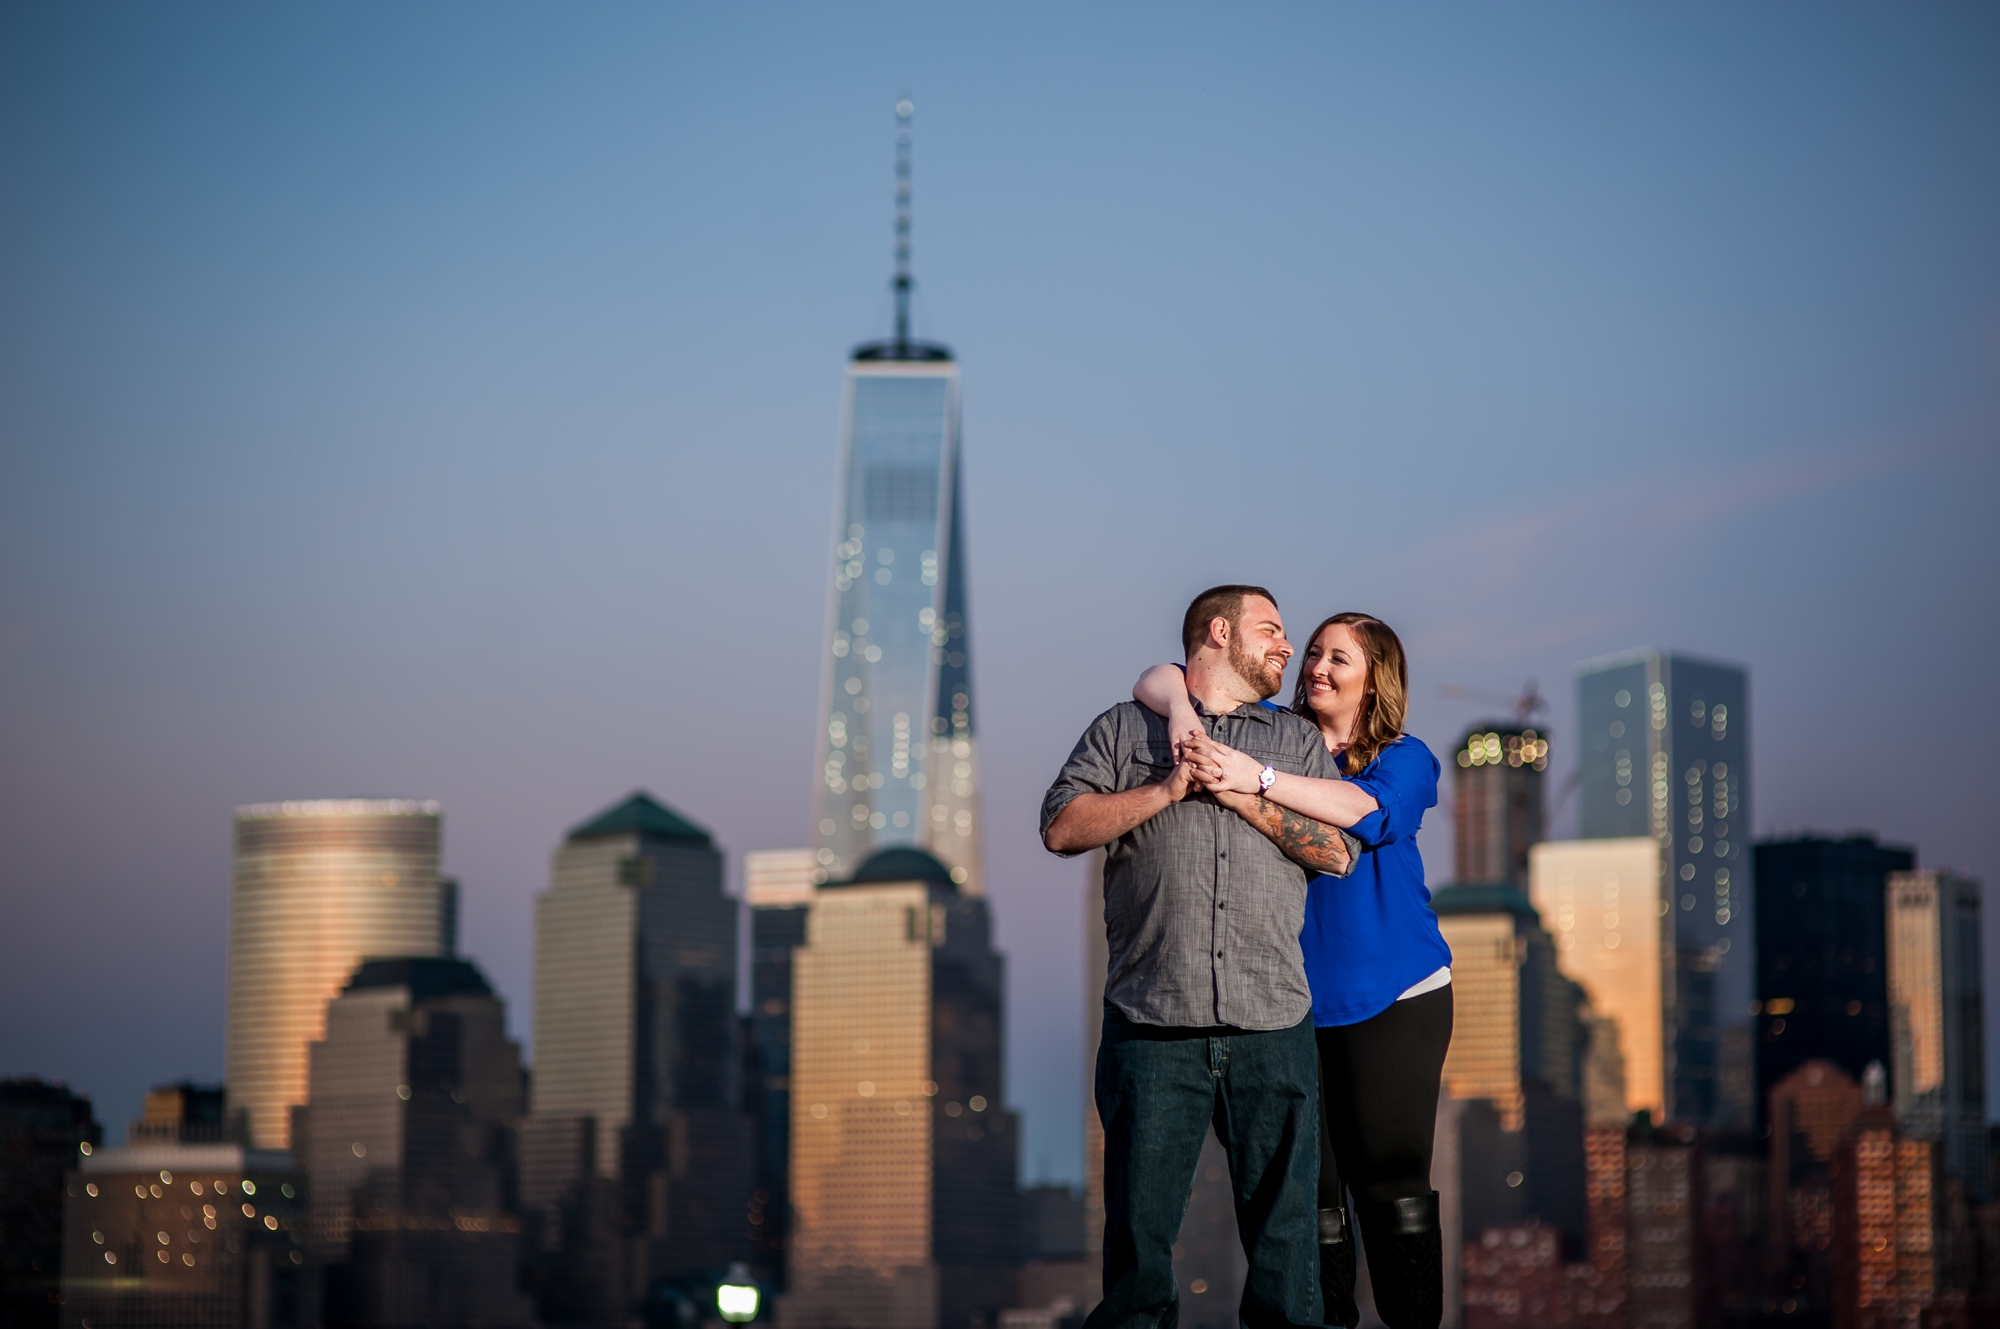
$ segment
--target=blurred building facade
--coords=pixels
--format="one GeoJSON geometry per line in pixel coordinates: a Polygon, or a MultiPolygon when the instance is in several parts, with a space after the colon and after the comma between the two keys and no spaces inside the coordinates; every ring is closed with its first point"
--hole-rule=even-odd
{"type": "Polygon", "coordinates": [[[756,1126],[756,1179],[749,1216],[752,1245],[765,1278],[782,1283],[785,1241],[790,1228],[789,1158],[793,953],[806,942],[806,925],[815,886],[824,877],[812,850],[756,851],[745,856],[744,897],[750,916],[750,1054],[748,1104],[756,1126]]]}
{"type": "Polygon", "coordinates": [[[1755,996],[1753,863],[1750,853],[1747,674],[1739,667],[1648,649],[1587,662],[1579,667],[1580,720],[1582,729],[1581,834],[1584,840],[1652,839],[1659,849],[1657,897],[1669,904],[1670,927],[1662,928],[1664,1118],[1670,1122],[1741,1130],[1753,1125],[1755,1088],[1751,1004],[1755,996]]]}
{"type": "Polygon", "coordinates": [[[323,1035],[325,1010],[363,958],[372,955],[444,955],[455,949],[455,887],[439,878],[441,810],[436,802],[352,799],[253,804],[236,809],[230,906],[224,1074],[232,1113],[243,1114],[250,1143],[263,1148],[288,1148],[291,1110],[306,1101],[307,1046],[323,1035]]]}
{"type": "Polygon", "coordinates": [[[1529,883],[1529,848],[1546,838],[1546,774],[1550,748],[1545,732],[1487,721],[1471,728],[1459,741],[1454,770],[1454,881],[1463,884],[1503,883],[1525,891],[1529,883]]]}
{"type": "Polygon", "coordinates": [[[1983,1012],[1983,979],[1980,886],[1974,880],[1948,871],[1895,872],[1887,883],[1888,987],[1892,1049],[1891,1082],[1896,1119],[1911,1137],[1942,1142],[1944,1165],[1980,1200],[1988,1194],[1983,1012]]]}
{"type": "MultiPolygon", "coordinates": [[[[1556,946],[1523,891],[1505,884],[1448,886],[1435,892],[1432,903],[1453,958],[1454,1026],[1443,1074],[1445,1089],[1455,1099],[1485,1100],[1494,1109],[1497,1138],[1458,1152],[1472,1240],[1487,1226],[1536,1220],[1573,1243],[1583,1239],[1586,1215],[1583,1153],[1585,1062],[1592,1045],[1582,989],[1559,970],[1556,946]]],[[[1489,1250],[1482,1260],[1502,1259],[1489,1250]]]]}
{"type": "Polygon", "coordinates": [[[188,1080],[155,1087],[144,1096],[141,1116],[128,1122],[125,1141],[129,1145],[152,1143],[242,1143],[243,1121],[232,1121],[226,1105],[226,1091],[221,1085],[200,1085],[188,1080]]]}
{"type": "Polygon", "coordinates": [[[430,1324],[524,1326],[533,1323],[533,1306],[522,1290],[521,1227],[515,1202],[515,1130],[524,1112],[526,1083],[518,1047],[506,1038],[504,1007],[472,963],[441,957],[375,958],[363,963],[328,1011],[325,1037],[310,1047],[310,1103],[295,1114],[295,1150],[308,1186],[308,1252],[323,1289],[326,1323],[334,1329],[430,1324]]]}
{"type": "Polygon", "coordinates": [[[306,1266],[303,1198],[291,1154],[230,1144],[156,1141],[91,1152],[68,1180],[63,1222],[63,1325],[68,1329],[160,1329],[165,1326],[213,1326],[217,1329],[307,1329],[318,1322],[306,1266]]]}
{"type": "Polygon", "coordinates": [[[48,1329],[58,1323],[61,1274],[64,1248],[63,1219],[66,1174],[103,1139],[89,1099],[60,1084],[29,1078],[0,1080],[0,1324],[12,1329],[48,1329]]]}
{"type": "Polygon", "coordinates": [[[1531,899],[1555,940],[1557,962],[1563,973],[1582,988],[1596,1016],[1609,1024],[1598,1036],[1615,1041],[1619,1055],[1626,1115],[1646,1110],[1657,1121],[1664,1109],[1671,1073],[1674,932],[1670,901],[1663,895],[1659,844],[1652,837],[1544,842],[1531,850],[1531,899]]]}
{"type": "Polygon", "coordinates": [[[986,901],[959,891],[947,864],[920,849],[878,850],[851,879],[815,891],[805,946],[796,953],[793,977],[791,1192],[796,1224],[790,1240],[782,1322],[798,1329],[833,1329],[864,1324],[885,1329],[931,1329],[989,1318],[1014,1304],[1019,1223],[1016,1185],[1017,1123],[1003,1104],[1003,962],[992,946],[986,901]]]}
{"type": "Polygon", "coordinates": [[[542,1315],[563,1324],[616,1323],[658,1281],[718,1273],[749,1254],[749,1214],[755,1167],[754,1131],[740,1101],[742,1060],[735,1012],[738,904],[724,893],[722,856],[708,833],[641,791],[572,830],[554,856],[550,889],[536,899],[534,1026],[537,1053],[529,1118],[521,1133],[521,1200],[536,1234],[542,1315]]]}
{"type": "Polygon", "coordinates": [[[1759,893],[1757,916],[1757,1067],[1760,1123],[1767,1124],[1772,1089],[1809,1061],[1830,1063],[1857,1085],[1869,1063],[1891,1064],[1886,917],[1887,885],[1890,874],[1914,867],[1912,850],[1878,844],[1872,836],[1858,835],[1838,839],[1806,836],[1757,844],[1754,857],[1759,893]]]}

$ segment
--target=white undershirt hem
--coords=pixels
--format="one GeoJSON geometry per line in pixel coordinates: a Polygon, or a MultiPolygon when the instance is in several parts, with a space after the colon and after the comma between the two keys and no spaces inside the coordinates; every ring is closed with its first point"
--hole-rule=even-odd
{"type": "Polygon", "coordinates": [[[1441,968],[1407,989],[1398,996],[1397,1001],[1413,998],[1448,986],[1451,981],[1451,969],[1449,965],[1441,968]]]}

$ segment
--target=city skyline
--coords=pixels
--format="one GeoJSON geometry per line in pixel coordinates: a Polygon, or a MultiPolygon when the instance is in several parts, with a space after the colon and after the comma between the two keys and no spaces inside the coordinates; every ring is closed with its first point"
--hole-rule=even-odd
{"type": "MultiPolygon", "coordinates": [[[[979,367],[965,402],[968,566],[980,618],[981,785],[997,946],[1011,958],[1009,1104],[1025,1109],[1024,1168],[1076,1177],[1081,939],[1071,935],[1081,869],[1043,859],[1031,810],[1077,727],[1163,657],[1191,592],[1239,576],[1271,584],[1296,627],[1343,607],[1382,613],[1412,648],[1412,727],[1441,755],[1482,711],[1439,696],[1447,682],[1498,690],[1640,642],[1748,663],[1759,679],[1754,834],[1863,829],[1990,882],[2000,876],[1983,824],[1998,703],[1975,670],[1996,649],[1992,378],[2000,196],[1986,146],[1995,19],[1970,13],[1771,15],[1277,15],[1260,25],[1194,12],[1145,28],[1099,13],[1050,44],[1051,13],[838,24],[804,10],[768,26],[745,16],[410,14],[392,42],[366,16],[12,12],[5,16],[6,283],[16,309],[0,361],[0,730],[10,736],[0,826],[9,936],[0,955],[0,1070],[66,1077],[116,1126],[155,1082],[221,1078],[230,808],[248,801],[356,793],[436,797],[449,811],[443,870],[463,881],[464,941],[527,1034],[531,903],[572,814],[641,786],[713,828],[734,875],[745,851],[808,844],[840,349],[880,333],[892,98],[905,85],[923,113],[924,302],[915,311],[979,367]],[[1903,715],[1856,749],[1854,606],[1905,604],[1929,626],[1903,715]],[[1259,521],[1213,507],[1197,477],[1216,442],[1248,455],[1275,492],[1259,521]]],[[[1573,702],[1554,686],[1552,790],[1580,755],[1573,702]]],[[[1442,809],[1423,830],[1434,881],[1453,860],[1442,809]]]]}

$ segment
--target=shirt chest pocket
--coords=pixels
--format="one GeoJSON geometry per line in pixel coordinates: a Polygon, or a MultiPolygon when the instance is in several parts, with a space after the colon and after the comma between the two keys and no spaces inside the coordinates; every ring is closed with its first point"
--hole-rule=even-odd
{"type": "Polygon", "coordinates": [[[1175,764],[1170,745],[1163,743],[1141,743],[1133,745],[1129,759],[1131,782],[1128,787],[1134,788],[1163,781],[1169,776],[1175,764]]]}

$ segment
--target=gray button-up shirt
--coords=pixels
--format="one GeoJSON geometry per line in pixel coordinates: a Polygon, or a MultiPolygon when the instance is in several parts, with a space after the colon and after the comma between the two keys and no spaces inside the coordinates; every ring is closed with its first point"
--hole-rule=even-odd
{"type": "MultiPolygon", "coordinates": [[[[1175,1027],[1231,1026],[1252,1031],[1290,1028],[1306,1016],[1311,1004],[1300,944],[1308,874],[1254,827],[1206,793],[1194,792],[1108,845],[1104,882],[1108,959],[1105,998],[1136,1023],[1175,1027]]],[[[1043,800],[1043,832],[1077,794],[1119,792],[1164,780],[1174,765],[1166,721],[1137,703],[1125,701],[1098,717],[1086,730],[1043,800]]],[[[1202,720],[1212,737],[1284,772],[1321,778],[1342,777],[1317,728],[1296,715],[1252,705],[1202,720]]]]}

